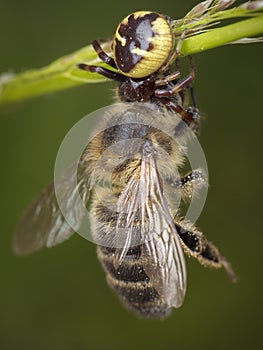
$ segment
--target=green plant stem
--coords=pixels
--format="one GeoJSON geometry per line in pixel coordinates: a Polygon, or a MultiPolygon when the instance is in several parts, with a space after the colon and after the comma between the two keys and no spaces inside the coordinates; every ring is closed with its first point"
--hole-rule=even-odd
{"type": "MultiPolygon", "coordinates": [[[[4,104],[11,103],[51,93],[86,83],[90,83],[107,81],[107,79],[97,74],[93,73],[83,72],[77,68],[77,64],[83,62],[90,64],[95,64],[105,66],[105,64],[97,59],[97,56],[92,47],[90,45],[69,55],[63,57],[55,61],[49,65],[40,69],[34,69],[10,77],[6,74],[0,76],[0,104],[4,104]]],[[[236,23],[219,28],[213,29],[207,32],[199,34],[184,40],[181,50],[181,55],[187,55],[194,54],[239,40],[246,37],[253,37],[263,33],[263,15],[243,20],[236,23]]],[[[109,49],[109,42],[105,44],[105,49],[109,49]]]]}
{"type": "Polygon", "coordinates": [[[213,29],[208,32],[197,35],[189,38],[184,41],[181,50],[181,55],[190,55],[194,54],[210,49],[217,47],[248,37],[253,37],[259,35],[263,33],[263,16],[258,16],[258,17],[247,19],[240,22],[229,25],[221,28],[213,29]]]}

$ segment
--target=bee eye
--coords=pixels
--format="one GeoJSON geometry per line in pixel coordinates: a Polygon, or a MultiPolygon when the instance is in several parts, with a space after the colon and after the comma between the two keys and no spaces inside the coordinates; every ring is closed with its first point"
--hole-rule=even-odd
{"type": "Polygon", "coordinates": [[[174,46],[174,35],[171,28],[170,23],[168,18],[158,13],[144,11],[140,11],[127,16],[120,24],[117,29],[113,41],[113,46],[114,58],[116,65],[122,74],[134,78],[140,78],[145,77],[158,71],[169,59],[174,46]]]}

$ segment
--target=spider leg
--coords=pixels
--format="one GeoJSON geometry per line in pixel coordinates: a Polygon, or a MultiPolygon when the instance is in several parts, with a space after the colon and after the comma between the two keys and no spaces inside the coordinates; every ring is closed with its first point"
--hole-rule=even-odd
{"type": "Polygon", "coordinates": [[[217,268],[223,267],[226,271],[231,281],[236,282],[237,278],[231,266],[231,265],[221,253],[217,247],[207,240],[205,236],[200,232],[195,229],[195,227],[188,224],[184,228],[184,224],[180,223],[178,224],[175,220],[175,225],[179,236],[182,242],[182,246],[184,250],[188,255],[193,257],[197,259],[202,265],[217,268]]]}
{"type": "Polygon", "coordinates": [[[164,66],[160,69],[159,73],[161,73],[165,72],[178,57],[180,54],[181,48],[183,43],[184,35],[185,37],[185,33],[184,31],[179,39],[177,44],[175,50],[169,59],[164,66]]]}
{"type": "MultiPolygon", "coordinates": [[[[89,65],[82,63],[78,64],[79,69],[85,70],[89,72],[95,72],[108,78],[115,81],[119,81],[121,82],[125,80],[124,76],[121,74],[102,67],[101,66],[89,65]]],[[[92,43],[94,49],[98,55],[100,59],[110,66],[114,68],[117,68],[113,58],[112,58],[106,54],[106,53],[102,48],[100,44],[96,39],[92,43]]]]}
{"type": "Polygon", "coordinates": [[[187,124],[195,133],[199,133],[200,127],[200,117],[198,111],[195,107],[190,107],[185,110],[182,106],[167,98],[165,98],[161,99],[161,101],[165,106],[172,110],[181,115],[182,119],[182,121],[175,127],[174,134],[176,136],[181,134],[184,130],[187,124]]]}
{"type": "Polygon", "coordinates": [[[176,84],[172,87],[167,88],[169,89],[156,89],[155,92],[155,96],[159,98],[166,97],[170,97],[176,94],[190,86],[190,84],[194,81],[195,77],[195,71],[193,67],[192,68],[190,74],[185,78],[181,80],[176,84]]]}
{"type": "Polygon", "coordinates": [[[195,131],[198,135],[200,131],[200,116],[199,109],[198,109],[193,87],[192,84],[189,86],[190,94],[193,106],[188,107],[186,111],[192,115],[192,119],[194,120],[194,124],[196,125],[196,127],[195,131]]]}
{"type": "Polygon", "coordinates": [[[108,78],[115,81],[119,81],[121,82],[125,80],[125,77],[121,74],[102,67],[100,66],[88,65],[83,63],[79,63],[81,64],[78,64],[78,68],[90,72],[95,72],[108,78]]]}
{"type": "Polygon", "coordinates": [[[117,68],[115,63],[114,59],[107,55],[105,51],[104,52],[100,44],[97,40],[94,40],[92,43],[94,49],[97,53],[100,59],[109,65],[114,68],[117,68]]]}
{"type": "MultiPolygon", "coordinates": [[[[197,107],[193,89],[192,84],[195,78],[195,69],[193,61],[190,56],[190,60],[191,70],[189,76],[177,82],[174,86],[170,86],[166,89],[160,89],[156,88],[155,92],[155,96],[160,99],[160,101],[170,109],[181,115],[182,121],[186,123],[194,132],[198,133],[200,128],[200,119],[199,112],[197,107]],[[189,108],[185,109],[180,105],[171,99],[171,97],[177,94],[180,94],[184,100],[184,93],[186,88],[190,88],[190,92],[191,96],[194,106],[189,108]]],[[[157,80],[156,84],[157,88],[159,86],[165,85],[166,81],[171,82],[173,77],[180,77],[180,72],[176,72],[173,74],[169,75],[163,79],[157,80]]],[[[181,123],[176,126],[175,135],[181,133],[185,123],[181,123]]]]}
{"type": "Polygon", "coordinates": [[[168,85],[169,82],[179,79],[181,75],[180,71],[177,71],[173,73],[166,76],[161,79],[157,79],[155,82],[155,86],[161,86],[168,85]]]}

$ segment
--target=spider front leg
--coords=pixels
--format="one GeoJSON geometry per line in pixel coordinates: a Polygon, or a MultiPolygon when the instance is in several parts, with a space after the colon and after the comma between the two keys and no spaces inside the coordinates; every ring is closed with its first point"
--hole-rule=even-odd
{"type": "Polygon", "coordinates": [[[92,43],[92,45],[94,49],[98,55],[100,59],[109,65],[114,68],[117,68],[115,63],[114,59],[107,55],[105,51],[102,48],[100,44],[97,40],[94,40],[92,43]]]}
{"type": "MultiPolygon", "coordinates": [[[[102,66],[89,65],[82,63],[81,63],[77,65],[79,66],[77,67],[83,70],[90,72],[95,72],[106,77],[107,78],[112,80],[121,82],[125,80],[125,77],[121,74],[117,72],[114,72],[108,69],[101,67],[102,66]]],[[[110,66],[116,69],[116,65],[113,59],[109,56],[103,50],[101,46],[97,40],[94,40],[92,44],[94,49],[97,53],[100,59],[110,66]]]]}
{"type": "Polygon", "coordinates": [[[125,77],[121,74],[102,67],[100,66],[89,65],[82,63],[81,63],[77,65],[79,69],[94,73],[94,72],[104,76],[107,78],[112,80],[121,82],[125,80],[125,77]]]}
{"type": "Polygon", "coordinates": [[[179,236],[182,242],[182,246],[184,250],[188,255],[193,257],[197,259],[202,265],[217,268],[223,267],[226,271],[228,275],[232,282],[236,282],[237,277],[233,270],[231,265],[221,253],[217,247],[207,240],[205,236],[194,227],[189,224],[185,225],[181,223],[178,224],[175,220],[175,225],[179,236]]]}

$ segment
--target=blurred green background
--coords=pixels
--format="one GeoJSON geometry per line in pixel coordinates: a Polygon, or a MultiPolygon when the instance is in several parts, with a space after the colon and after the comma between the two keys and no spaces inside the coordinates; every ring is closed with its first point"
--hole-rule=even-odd
{"type": "MultiPolygon", "coordinates": [[[[95,246],[77,235],[63,244],[52,249],[46,249],[26,257],[17,257],[12,253],[11,240],[14,227],[23,210],[33,198],[53,178],[53,166],[58,148],[67,131],[83,116],[112,102],[112,83],[87,85],[48,96],[1,108],[1,131],[0,146],[2,157],[0,189],[1,198],[0,273],[0,348],[4,350],[23,349],[51,350],[88,349],[165,349],[233,349],[262,348],[262,248],[263,244],[262,219],[262,175],[263,115],[262,110],[263,44],[223,47],[195,56],[197,68],[196,91],[199,107],[205,113],[200,140],[206,155],[210,173],[210,188],[207,202],[198,224],[209,239],[216,243],[232,263],[239,277],[238,283],[232,285],[224,271],[215,271],[203,268],[194,259],[187,259],[188,273],[188,290],[184,305],[165,321],[140,320],[123,309],[116,297],[106,285],[104,274],[96,258],[95,246]]],[[[27,69],[40,67],[59,57],[86,45],[96,38],[110,37],[121,19],[131,12],[141,9],[158,11],[180,19],[197,1],[164,0],[160,2],[142,0],[101,2],[47,0],[42,2],[27,0],[1,0],[0,11],[0,40],[1,44],[0,71],[10,71],[19,72],[27,69]]]]}

